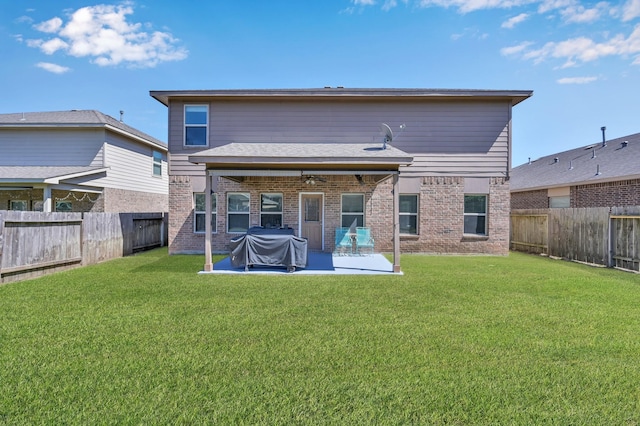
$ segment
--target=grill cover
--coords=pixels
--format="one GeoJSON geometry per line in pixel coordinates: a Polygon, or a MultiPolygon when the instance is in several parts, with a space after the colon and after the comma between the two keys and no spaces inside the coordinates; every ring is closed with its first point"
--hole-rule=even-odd
{"type": "Polygon", "coordinates": [[[230,242],[230,252],[231,264],[235,268],[254,266],[273,266],[286,267],[289,271],[299,267],[307,267],[307,240],[293,235],[293,229],[289,228],[279,229],[251,228],[246,234],[233,238],[230,242]]]}

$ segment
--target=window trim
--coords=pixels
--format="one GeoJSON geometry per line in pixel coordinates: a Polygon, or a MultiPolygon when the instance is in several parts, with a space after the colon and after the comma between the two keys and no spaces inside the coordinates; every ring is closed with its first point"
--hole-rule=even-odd
{"type": "Polygon", "coordinates": [[[153,149],[152,154],[152,175],[155,177],[162,177],[163,173],[163,165],[162,167],[163,161],[163,153],[159,151],[153,149]],[[158,167],[159,169],[159,173],[156,173],[156,168],[158,167]],[[158,156],[155,155],[158,154],[158,156]]]}
{"type": "Polygon", "coordinates": [[[237,234],[246,232],[251,225],[251,219],[250,215],[251,211],[251,192],[234,191],[227,193],[226,202],[227,202],[226,207],[226,211],[227,223],[226,225],[227,233],[237,234]],[[237,194],[246,195],[249,201],[249,209],[245,212],[231,211],[229,207],[229,199],[231,195],[235,195],[237,194]],[[248,219],[247,222],[247,229],[240,231],[231,231],[229,228],[230,221],[229,219],[231,214],[236,215],[246,215],[248,219]]]}
{"type": "Polygon", "coordinates": [[[260,193],[259,218],[260,222],[260,226],[264,227],[262,218],[263,214],[276,215],[280,215],[280,226],[283,226],[284,222],[284,197],[283,193],[277,192],[266,192],[260,193]],[[262,204],[263,206],[262,199],[263,195],[279,195],[281,199],[281,207],[280,211],[274,212],[268,212],[262,210],[262,204]]]}
{"type": "Polygon", "coordinates": [[[465,193],[463,197],[472,196],[483,196],[485,203],[485,213],[467,213],[465,210],[465,204],[463,199],[463,218],[469,216],[479,217],[482,216],[485,218],[484,223],[484,234],[476,233],[466,233],[464,229],[464,219],[463,222],[463,235],[470,236],[487,237],[488,235],[489,201],[489,194],[475,193],[465,193]]]}
{"type": "MultiPolygon", "coordinates": [[[[366,202],[365,193],[355,192],[345,192],[341,194],[340,202],[341,200],[340,213],[340,224],[344,226],[344,218],[345,214],[344,209],[344,195],[360,195],[362,198],[362,212],[347,212],[346,215],[357,215],[362,214],[362,227],[366,227],[366,202]]],[[[347,227],[351,225],[347,225],[347,227]]]]}
{"type": "Polygon", "coordinates": [[[410,212],[402,212],[400,207],[399,212],[398,211],[399,216],[416,216],[416,233],[410,233],[404,232],[404,234],[400,228],[400,234],[404,236],[409,236],[420,235],[420,221],[419,223],[420,215],[420,193],[406,193],[404,194],[402,193],[398,195],[401,197],[406,196],[410,196],[415,197],[416,201],[416,213],[410,212]]]}
{"type": "Polygon", "coordinates": [[[209,146],[209,104],[185,104],[183,110],[183,146],[187,148],[201,148],[209,146]],[[187,123],[187,107],[204,107],[206,110],[206,123],[202,124],[193,124],[187,123]],[[205,144],[201,145],[187,144],[187,127],[205,127],[205,144]]]}
{"type": "MultiPolygon", "coordinates": [[[[196,234],[205,234],[205,230],[200,231],[196,229],[197,223],[197,215],[206,215],[206,210],[202,211],[196,209],[197,207],[196,196],[199,195],[205,196],[206,201],[206,194],[203,192],[194,192],[193,195],[193,232],[196,234]]],[[[212,206],[212,214],[211,218],[212,224],[212,234],[217,234],[217,194],[212,192],[211,197],[212,201],[215,207],[212,206]]]]}

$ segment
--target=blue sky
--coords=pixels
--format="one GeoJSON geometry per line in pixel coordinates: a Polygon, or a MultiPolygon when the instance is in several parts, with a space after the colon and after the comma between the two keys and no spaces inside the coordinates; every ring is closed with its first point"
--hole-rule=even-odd
{"type": "Polygon", "coordinates": [[[573,0],[413,0],[167,1],[163,0],[103,1],[0,0],[0,79],[2,87],[0,113],[78,109],[96,109],[117,118],[123,109],[125,122],[161,140],[167,141],[167,109],[148,95],[150,90],[352,87],[534,90],[534,96],[514,108],[513,166],[549,154],[601,141],[603,125],[608,139],[640,132],[640,0],[588,2],[573,0]]]}

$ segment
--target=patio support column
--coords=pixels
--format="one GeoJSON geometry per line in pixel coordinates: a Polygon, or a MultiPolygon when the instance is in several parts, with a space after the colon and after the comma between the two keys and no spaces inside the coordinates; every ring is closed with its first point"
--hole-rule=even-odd
{"type": "Polygon", "coordinates": [[[399,173],[395,173],[393,176],[393,191],[392,189],[393,197],[393,272],[397,273],[401,272],[400,263],[400,243],[399,206],[400,206],[399,199],[399,190],[398,186],[399,178],[399,173]]]}
{"type": "Polygon", "coordinates": [[[53,208],[52,201],[52,195],[51,186],[47,185],[43,187],[43,212],[52,212],[53,208]]]}
{"type": "Polygon", "coordinates": [[[210,272],[213,270],[211,241],[212,229],[211,218],[212,212],[211,207],[212,177],[207,169],[205,180],[205,257],[204,272],[210,272]]]}

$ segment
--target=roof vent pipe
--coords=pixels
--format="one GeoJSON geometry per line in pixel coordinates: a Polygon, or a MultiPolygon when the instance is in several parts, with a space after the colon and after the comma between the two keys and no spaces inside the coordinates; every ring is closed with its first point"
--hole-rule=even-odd
{"type": "Polygon", "coordinates": [[[600,167],[598,164],[597,167],[596,176],[597,176],[601,175],[600,168],[600,167]]]}
{"type": "Polygon", "coordinates": [[[554,164],[559,162],[559,158],[557,157],[555,157],[554,160],[554,164]]]}
{"type": "Polygon", "coordinates": [[[624,141],[621,143],[622,147],[623,148],[624,148],[628,146],[628,141],[624,141]]]}
{"type": "Polygon", "coordinates": [[[594,148],[592,151],[592,157],[590,158],[595,159],[596,157],[596,153],[594,148]]]}
{"type": "Polygon", "coordinates": [[[123,122],[124,111],[122,110],[119,111],[120,115],[120,122],[123,122]]]}
{"type": "Polygon", "coordinates": [[[528,157],[528,163],[530,166],[531,162],[531,157],[528,157]]]}
{"type": "Polygon", "coordinates": [[[572,170],[573,169],[572,160],[570,160],[569,166],[569,170],[572,170]]]}
{"type": "Polygon", "coordinates": [[[602,136],[602,147],[606,147],[606,141],[605,134],[606,128],[604,125],[602,128],[601,126],[602,136]]]}

